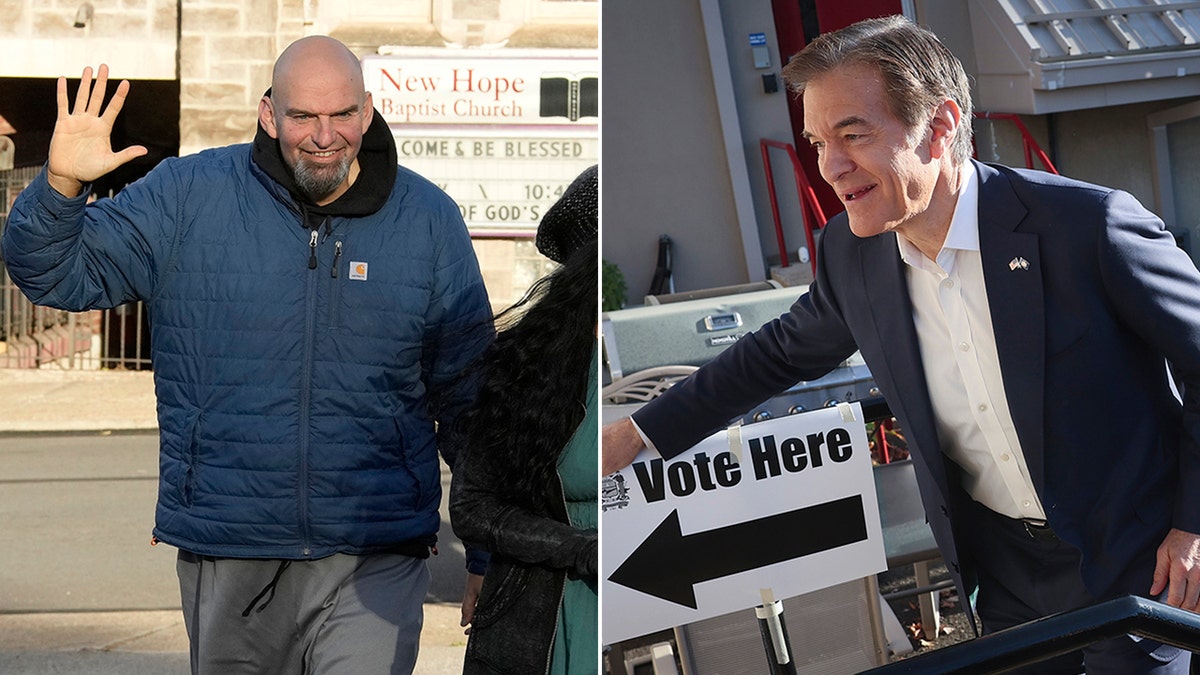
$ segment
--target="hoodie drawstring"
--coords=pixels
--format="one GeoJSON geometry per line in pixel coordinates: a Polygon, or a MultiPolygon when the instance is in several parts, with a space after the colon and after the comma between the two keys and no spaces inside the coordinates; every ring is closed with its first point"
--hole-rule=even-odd
{"type": "Polygon", "coordinates": [[[242,617],[249,617],[252,611],[259,612],[263,611],[270,603],[273,599],[275,595],[276,587],[283,573],[291,564],[291,560],[283,560],[280,563],[272,579],[253,599],[242,613],[242,617]],[[254,605],[260,601],[264,596],[268,596],[256,610],[254,605]]]}

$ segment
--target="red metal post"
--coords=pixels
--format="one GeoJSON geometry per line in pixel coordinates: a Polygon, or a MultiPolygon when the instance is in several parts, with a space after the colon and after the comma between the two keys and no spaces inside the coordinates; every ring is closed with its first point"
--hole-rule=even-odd
{"type": "Polygon", "coordinates": [[[1049,173],[1059,174],[1059,172],[1018,116],[1012,113],[975,112],[974,117],[982,119],[1010,121],[1016,126],[1021,136],[1027,168],[1034,168],[1033,159],[1034,154],[1049,173]]]}
{"type": "Polygon", "coordinates": [[[764,138],[759,140],[767,181],[782,264],[788,267],[786,246],[780,220],[778,205],[771,166],[769,159],[769,148],[781,149],[785,151],[792,165],[796,188],[801,207],[803,224],[812,267],[816,271],[816,253],[814,231],[824,226],[827,220],[817,198],[816,193],[809,182],[793,145],[787,143],[764,138]]]}

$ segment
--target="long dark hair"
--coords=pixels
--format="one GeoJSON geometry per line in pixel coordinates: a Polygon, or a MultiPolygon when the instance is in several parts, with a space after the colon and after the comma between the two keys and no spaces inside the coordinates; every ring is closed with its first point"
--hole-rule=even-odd
{"type": "Polygon", "coordinates": [[[535,283],[521,301],[497,315],[498,337],[482,357],[483,377],[476,402],[460,421],[460,437],[470,452],[503,453],[502,475],[496,477],[498,489],[514,503],[539,512],[545,510],[559,455],[584,417],[592,355],[597,345],[596,324],[598,317],[598,247],[595,239],[579,248],[558,268],[535,283]]]}

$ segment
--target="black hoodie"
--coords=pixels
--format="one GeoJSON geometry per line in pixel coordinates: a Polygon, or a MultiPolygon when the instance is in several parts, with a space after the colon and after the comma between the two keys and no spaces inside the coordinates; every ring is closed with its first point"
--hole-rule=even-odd
{"type": "Polygon", "coordinates": [[[314,229],[320,226],[326,216],[354,217],[372,214],[382,208],[391,194],[397,176],[397,152],[393,136],[382,116],[376,108],[369,128],[363,136],[357,159],[360,169],[358,177],[346,192],[332,203],[323,206],[315,204],[297,188],[291,171],[284,163],[277,140],[271,137],[260,122],[253,144],[252,160],[274,180],[287,189],[306,215],[307,227],[314,229]]]}

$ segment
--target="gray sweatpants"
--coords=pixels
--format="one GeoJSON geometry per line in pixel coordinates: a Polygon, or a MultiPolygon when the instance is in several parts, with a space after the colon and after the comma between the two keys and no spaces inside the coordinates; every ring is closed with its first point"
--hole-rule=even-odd
{"type": "Polygon", "coordinates": [[[325,675],[349,673],[407,675],[414,671],[430,574],[424,560],[393,554],[355,556],[340,554],[318,560],[291,561],[214,558],[180,551],[177,560],[185,625],[190,641],[192,675],[268,674],[325,675]]]}

